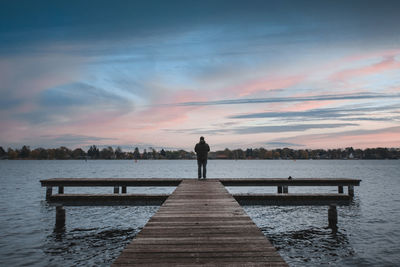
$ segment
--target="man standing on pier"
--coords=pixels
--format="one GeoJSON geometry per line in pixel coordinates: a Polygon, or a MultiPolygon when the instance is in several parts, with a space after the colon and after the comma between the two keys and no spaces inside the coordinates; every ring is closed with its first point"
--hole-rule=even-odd
{"type": "Polygon", "coordinates": [[[197,153],[198,172],[198,179],[201,179],[202,175],[201,171],[201,167],[203,167],[203,178],[206,179],[206,168],[208,156],[208,152],[210,151],[210,147],[209,146],[205,141],[203,136],[200,137],[200,142],[196,144],[195,149],[196,155],[197,153]]]}

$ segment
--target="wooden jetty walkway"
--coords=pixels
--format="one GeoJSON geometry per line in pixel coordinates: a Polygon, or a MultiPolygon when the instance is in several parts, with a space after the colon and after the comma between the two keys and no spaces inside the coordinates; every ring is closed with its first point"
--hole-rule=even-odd
{"type": "MultiPolygon", "coordinates": [[[[65,211],[63,206],[120,205],[162,205],[158,211],[125,249],[112,265],[117,267],[122,266],[288,266],[261,231],[247,215],[239,204],[248,205],[326,205],[330,204],[349,205],[354,197],[354,186],[359,186],[362,180],[342,178],[302,178],[290,179],[284,178],[216,179],[199,180],[195,179],[131,178],[54,178],[40,181],[42,186],[46,188],[46,199],[49,204],[56,205],[56,218],[55,231],[65,231],[65,211]],[[277,194],[237,194],[231,195],[224,186],[277,186],[277,194]],[[141,194],[127,194],[127,187],[141,187],[173,186],[177,186],[172,194],[147,195],[141,194]],[[332,186],[337,187],[338,193],[306,194],[289,193],[289,186],[332,186]],[[64,194],[64,187],[114,187],[113,194],[64,194]],[[53,187],[58,187],[58,194],[52,194],[53,187]],[[347,194],[344,194],[344,187],[348,187],[347,194]]],[[[328,214],[329,224],[336,228],[337,217],[336,206],[328,214]]]]}
{"type": "Polygon", "coordinates": [[[287,264],[276,251],[268,240],[235,200],[218,180],[183,180],[173,193],[163,204],[158,211],[149,221],[142,230],[124,250],[112,266],[199,266],[203,265],[212,266],[287,266],[287,264]]]}
{"type": "MultiPolygon", "coordinates": [[[[158,178],[53,178],[40,181],[42,186],[46,188],[46,200],[52,204],[64,206],[87,206],[97,205],[101,206],[114,205],[160,205],[168,198],[169,194],[127,194],[127,187],[151,187],[178,186],[182,181],[193,180],[189,178],[172,179],[158,178]],[[64,187],[113,187],[115,194],[68,194],[64,193],[64,187]],[[53,194],[53,187],[58,187],[58,194],[53,194]]],[[[220,179],[207,179],[207,181],[213,180],[221,182],[225,186],[277,186],[277,194],[234,194],[233,197],[242,205],[328,205],[334,203],[338,205],[348,205],[351,201],[354,195],[354,186],[359,186],[361,180],[344,178],[298,178],[294,179],[280,178],[224,178],[220,179]],[[303,194],[289,193],[289,188],[299,186],[338,187],[338,194],[321,193],[303,194]],[[348,194],[344,194],[344,187],[348,188],[348,194]]]]}

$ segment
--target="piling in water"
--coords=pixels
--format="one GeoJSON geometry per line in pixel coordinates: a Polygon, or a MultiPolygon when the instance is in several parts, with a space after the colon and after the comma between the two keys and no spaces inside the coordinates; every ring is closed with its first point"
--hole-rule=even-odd
{"type": "Polygon", "coordinates": [[[337,226],[338,218],[337,209],[335,204],[331,204],[330,206],[329,204],[328,215],[328,220],[329,226],[332,230],[336,231],[338,227],[337,226]]]}
{"type": "Polygon", "coordinates": [[[348,193],[350,197],[354,197],[354,186],[350,185],[352,186],[348,186],[348,193]]]}
{"type": "Polygon", "coordinates": [[[52,194],[52,187],[51,186],[47,186],[46,189],[46,200],[49,200],[52,194]]]}
{"type": "Polygon", "coordinates": [[[56,221],[55,225],[54,232],[64,232],[65,230],[65,220],[66,216],[65,209],[64,210],[63,206],[57,206],[56,209],[56,221]]]}

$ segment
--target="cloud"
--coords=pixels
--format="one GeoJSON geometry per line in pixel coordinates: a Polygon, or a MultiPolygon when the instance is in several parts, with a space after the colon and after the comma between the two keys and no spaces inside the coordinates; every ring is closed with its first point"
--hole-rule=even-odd
{"type": "Polygon", "coordinates": [[[41,139],[47,143],[50,144],[74,145],[77,144],[96,143],[101,142],[108,142],[113,140],[117,140],[114,138],[109,138],[94,136],[79,135],[73,134],[63,134],[59,135],[43,135],[39,137],[41,139]]]}
{"type": "Polygon", "coordinates": [[[203,134],[208,135],[231,134],[237,134],[242,135],[264,133],[277,133],[290,132],[305,131],[311,129],[327,129],[343,127],[350,126],[358,126],[358,124],[352,123],[325,123],[321,124],[302,124],[282,125],[260,126],[248,126],[227,128],[211,129],[202,129],[198,128],[186,129],[180,129],[174,130],[168,129],[164,129],[164,131],[180,134],[186,133],[193,134],[203,134]]]}
{"type": "Polygon", "coordinates": [[[358,126],[358,124],[350,123],[336,123],[338,124],[332,123],[326,123],[324,124],[305,124],[289,125],[267,126],[258,126],[242,127],[234,129],[233,130],[234,133],[239,134],[246,134],[269,133],[277,133],[288,132],[305,131],[311,129],[324,129],[337,128],[349,126],[358,126]]]}
{"type": "Polygon", "coordinates": [[[100,120],[124,114],[133,110],[133,103],[118,95],[100,88],[94,87],[84,83],[72,83],[42,91],[35,100],[38,105],[35,110],[28,113],[21,113],[16,116],[34,124],[43,124],[55,123],[53,124],[75,123],[81,121],[100,120]]]}
{"type": "Polygon", "coordinates": [[[351,6],[345,1],[307,1],[307,5],[298,1],[253,1],[249,3],[234,0],[224,1],[135,1],[121,0],[114,3],[104,0],[98,0],[94,6],[91,1],[70,1],[66,2],[50,1],[24,1],[20,2],[6,1],[0,10],[0,16],[1,44],[12,41],[12,45],[44,39],[55,41],[65,39],[94,40],[124,39],[128,36],[139,36],[157,34],[185,29],[197,28],[203,25],[244,25],[247,31],[252,28],[262,25],[277,28],[285,28],[292,25],[314,29],[319,27],[328,37],[342,29],[355,34],[359,31],[358,38],[367,38],[373,40],[374,36],[398,36],[399,28],[392,25],[399,25],[399,19],[397,15],[399,8],[399,1],[386,1],[382,3],[375,1],[352,1],[351,6]]]}
{"type": "MultiPolygon", "coordinates": [[[[391,127],[375,129],[368,130],[368,129],[353,130],[349,131],[345,131],[337,133],[333,133],[331,134],[337,137],[341,136],[356,135],[358,136],[363,135],[379,134],[391,132],[392,133],[399,133],[400,131],[400,126],[394,126],[396,127],[391,127]]],[[[399,137],[400,139],[400,134],[399,137]]]]}
{"type": "Polygon", "coordinates": [[[200,106],[223,105],[250,104],[270,103],[293,102],[316,101],[344,100],[359,100],[368,99],[391,98],[399,98],[400,94],[385,94],[363,93],[357,94],[350,94],[328,95],[320,95],[305,97],[293,97],[271,98],[251,98],[229,99],[225,100],[203,101],[199,101],[181,102],[165,105],[190,106],[200,106]]]}
{"type": "MultiPolygon", "coordinates": [[[[0,116],[2,127],[0,141],[18,142],[23,136],[64,135],[65,142],[99,136],[118,138],[114,143],[152,143],[174,147],[190,141],[190,134],[208,133],[217,135],[218,142],[265,142],[265,134],[246,136],[259,132],[271,132],[278,136],[281,131],[289,132],[316,129],[312,132],[326,132],[330,130],[318,130],[307,120],[320,120],[335,119],[335,121],[317,121],[315,125],[329,125],[327,129],[335,126],[334,122],[360,122],[360,128],[372,128],[379,124],[391,125],[397,114],[380,114],[376,117],[373,110],[322,109],[338,102],[374,102],[382,105],[398,100],[400,92],[395,90],[398,83],[397,66],[399,59],[399,52],[386,53],[397,45],[400,32],[398,10],[399,0],[389,4],[370,1],[355,1],[350,5],[345,1],[328,2],[313,0],[306,5],[298,1],[281,2],[256,0],[249,4],[239,0],[223,1],[136,1],[122,0],[115,3],[105,0],[98,0],[95,5],[89,1],[71,1],[64,3],[45,1],[6,1],[0,10],[0,116]],[[357,91],[388,92],[391,87],[393,94],[353,93],[357,91]],[[362,54],[376,53],[361,60],[347,57],[362,54]],[[176,134],[165,132],[165,128],[173,129],[188,128],[176,134]],[[274,123],[264,124],[263,118],[275,119],[274,123]],[[246,119],[261,120],[250,126],[246,119]],[[272,113],[265,114],[265,105],[272,113]]],[[[104,144],[108,140],[96,140],[104,144]]]]}
{"type": "Polygon", "coordinates": [[[300,147],[304,145],[294,143],[286,142],[272,141],[270,142],[264,143],[269,147],[277,148],[292,147],[300,147]]]}
{"type": "MultiPolygon", "coordinates": [[[[249,119],[258,118],[256,119],[263,118],[306,118],[310,117],[315,119],[328,118],[336,118],[345,116],[349,115],[343,111],[336,109],[317,109],[306,111],[301,111],[295,112],[291,111],[283,112],[269,112],[255,113],[238,115],[230,116],[229,119],[249,119]]],[[[351,114],[354,115],[359,115],[357,114],[351,114]]]]}
{"type": "Polygon", "coordinates": [[[376,117],[381,112],[390,112],[396,109],[400,108],[400,105],[386,105],[388,106],[372,107],[335,108],[313,109],[305,111],[296,111],[274,112],[268,112],[254,113],[234,115],[227,118],[234,119],[254,119],[269,118],[280,119],[303,120],[307,120],[311,119],[315,120],[328,119],[351,120],[353,121],[358,120],[385,121],[391,121],[398,118],[397,116],[393,116],[386,114],[382,117],[376,117]],[[373,114],[375,117],[371,117],[373,114]],[[363,116],[369,116],[367,117],[361,117],[363,116]]]}
{"type": "Polygon", "coordinates": [[[241,97],[259,92],[267,91],[271,91],[276,92],[284,89],[281,88],[288,88],[292,86],[296,85],[305,80],[305,75],[295,75],[297,76],[273,77],[268,77],[268,79],[252,81],[239,86],[232,87],[226,88],[226,93],[230,93],[235,92],[239,93],[240,98],[241,97]]]}
{"type": "Polygon", "coordinates": [[[105,108],[109,108],[114,109],[118,104],[125,107],[130,103],[123,98],[111,92],[105,90],[101,88],[95,87],[88,84],[79,82],[80,83],[73,83],[64,85],[46,90],[41,93],[39,99],[39,104],[46,106],[65,107],[69,107],[97,105],[101,105],[105,108]]]}
{"type": "Polygon", "coordinates": [[[377,118],[371,117],[358,117],[346,118],[342,118],[339,120],[348,121],[370,121],[385,122],[389,122],[400,121],[400,116],[389,116],[385,117],[375,117],[377,118]]]}
{"type": "Polygon", "coordinates": [[[332,80],[339,81],[346,81],[353,78],[360,76],[374,75],[375,74],[391,70],[396,70],[400,69],[400,61],[396,61],[395,56],[396,55],[391,55],[384,58],[380,61],[380,62],[366,66],[365,66],[358,68],[348,69],[338,72],[334,74],[330,77],[332,80]]]}
{"type": "Polygon", "coordinates": [[[50,147],[53,148],[56,146],[65,146],[69,148],[73,148],[80,147],[87,150],[90,146],[94,144],[100,149],[105,148],[110,146],[114,148],[120,147],[124,151],[134,151],[135,147],[137,147],[141,150],[145,149],[149,152],[149,148],[153,148],[157,150],[161,150],[162,148],[170,150],[176,150],[180,148],[174,147],[170,147],[166,146],[162,147],[152,144],[148,143],[134,143],[130,145],[114,143],[119,140],[117,138],[113,138],[94,136],[81,135],[71,134],[62,134],[60,135],[43,135],[39,137],[40,142],[41,142],[47,146],[51,143],[50,147]]]}
{"type": "Polygon", "coordinates": [[[292,142],[299,143],[308,148],[324,148],[347,147],[351,146],[360,148],[375,147],[381,146],[382,147],[397,147],[400,142],[400,126],[396,126],[394,127],[388,127],[373,129],[361,129],[337,132],[333,133],[315,134],[301,134],[286,138],[280,138],[271,141],[276,142],[292,142]]]}
{"type": "Polygon", "coordinates": [[[15,98],[11,98],[1,97],[0,100],[0,110],[4,110],[5,111],[20,105],[24,102],[23,101],[22,99],[15,98]]]}

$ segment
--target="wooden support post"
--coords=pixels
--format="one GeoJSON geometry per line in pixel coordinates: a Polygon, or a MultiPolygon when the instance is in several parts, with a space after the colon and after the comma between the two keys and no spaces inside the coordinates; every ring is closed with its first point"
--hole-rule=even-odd
{"type": "Polygon", "coordinates": [[[328,220],[329,226],[333,231],[337,231],[337,226],[338,218],[337,209],[335,204],[331,204],[329,207],[328,212],[328,220]]]}
{"type": "Polygon", "coordinates": [[[283,190],[282,186],[278,186],[277,189],[277,193],[279,193],[279,194],[283,192],[283,190]]]}
{"type": "Polygon", "coordinates": [[[338,186],[338,192],[339,194],[343,194],[344,190],[343,192],[343,186],[338,186]]]}
{"type": "Polygon", "coordinates": [[[283,186],[283,193],[288,193],[288,186],[283,186]]]}
{"type": "Polygon", "coordinates": [[[50,198],[52,194],[52,187],[51,186],[47,186],[46,189],[46,200],[50,199],[50,198]]]}
{"type": "Polygon", "coordinates": [[[122,186],[122,193],[125,194],[127,193],[127,187],[126,186],[122,186]]]}
{"type": "Polygon", "coordinates": [[[56,219],[54,231],[57,232],[64,232],[65,230],[65,220],[66,216],[65,209],[62,207],[64,206],[56,206],[56,219]]]}
{"type": "Polygon", "coordinates": [[[114,194],[119,194],[119,186],[114,186],[114,194]]]}
{"type": "Polygon", "coordinates": [[[350,197],[354,197],[354,186],[348,186],[348,193],[350,197]]]}
{"type": "Polygon", "coordinates": [[[64,194],[64,187],[63,186],[59,186],[58,189],[58,194],[64,194]]]}

